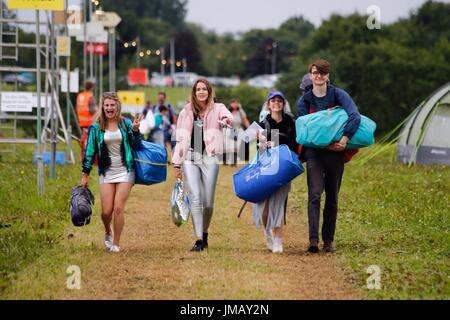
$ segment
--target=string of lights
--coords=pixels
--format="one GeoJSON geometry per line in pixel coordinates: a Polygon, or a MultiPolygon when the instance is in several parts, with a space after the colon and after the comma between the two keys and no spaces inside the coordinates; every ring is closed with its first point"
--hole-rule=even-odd
{"type": "MultiPolygon", "coordinates": [[[[136,48],[136,53],[138,58],[143,58],[155,55],[161,57],[161,64],[164,65],[171,64],[171,59],[164,57],[163,50],[162,48],[146,48],[142,49],[140,46],[140,36],[137,36],[134,40],[128,41],[122,40],[118,34],[116,36],[116,40],[120,42],[124,49],[132,49],[136,48]]],[[[175,60],[174,63],[177,68],[182,68],[180,67],[187,68],[187,60],[184,58],[180,60],[175,60]]],[[[102,10],[99,0],[90,0],[96,6],[96,10],[102,10]]]]}
{"type": "MultiPolygon", "coordinates": [[[[138,57],[143,58],[146,56],[153,56],[151,55],[161,56],[162,50],[158,48],[159,49],[153,49],[147,48],[143,49],[139,49],[138,57]]],[[[125,41],[121,39],[118,36],[118,40],[121,42],[121,46],[126,49],[133,49],[138,47],[139,36],[133,40],[129,41],[125,41]]],[[[176,67],[181,68],[186,62],[182,60],[176,60],[175,63],[176,67]]],[[[161,64],[166,65],[166,64],[170,64],[171,62],[170,58],[164,58],[161,60],[161,64]]]]}

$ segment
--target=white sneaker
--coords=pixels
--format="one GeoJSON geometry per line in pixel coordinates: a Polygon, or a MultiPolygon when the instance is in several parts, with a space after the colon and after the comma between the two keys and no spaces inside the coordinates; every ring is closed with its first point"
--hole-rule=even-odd
{"type": "Polygon", "coordinates": [[[116,245],[112,245],[110,249],[108,250],[111,252],[120,252],[120,247],[116,245]]]}
{"type": "Polygon", "coordinates": [[[273,240],[273,247],[272,252],[275,253],[282,253],[283,251],[282,242],[280,237],[274,237],[273,240]]]}
{"type": "Polygon", "coordinates": [[[109,234],[105,234],[104,239],[104,244],[106,249],[109,250],[112,246],[113,238],[112,234],[108,235],[109,234]]]}
{"type": "Polygon", "coordinates": [[[273,251],[273,237],[270,231],[268,234],[266,230],[264,230],[264,235],[266,240],[266,244],[267,248],[271,251],[273,251]]]}

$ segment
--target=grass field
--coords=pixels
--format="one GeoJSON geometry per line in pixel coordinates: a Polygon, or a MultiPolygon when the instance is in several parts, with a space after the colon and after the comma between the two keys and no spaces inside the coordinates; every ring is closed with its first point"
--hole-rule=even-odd
{"type": "Polygon", "coordinates": [[[163,88],[153,87],[139,87],[133,90],[145,92],[145,96],[146,100],[150,100],[153,104],[157,104],[157,96],[158,92],[162,91],[166,92],[167,96],[167,100],[176,110],[178,113],[182,109],[188,100],[190,93],[191,88],[185,87],[167,87],[163,88]]]}
{"type": "Polygon", "coordinates": [[[338,256],[346,263],[348,272],[353,274],[359,280],[366,279],[369,275],[366,271],[369,265],[378,265],[381,271],[381,290],[370,290],[368,296],[375,299],[450,299],[450,167],[437,165],[429,166],[418,165],[410,167],[391,161],[396,150],[392,147],[389,152],[375,158],[363,166],[349,164],[346,168],[340,199],[340,211],[338,219],[338,256]]]}
{"type": "MultiPolygon", "coordinates": [[[[49,180],[49,168],[45,166],[45,195],[41,197],[37,196],[37,173],[36,166],[32,164],[35,146],[18,145],[15,158],[10,154],[3,154],[0,163],[0,174],[1,178],[0,191],[0,292],[8,286],[15,273],[21,270],[58,243],[64,235],[63,231],[70,221],[68,210],[70,189],[77,184],[80,177],[80,170],[79,165],[57,166],[57,180],[49,180]]],[[[74,151],[79,149],[74,143],[74,151]]],[[[57,148],[62,150],[63,146],[61,145],[57,148]]]]}
{"type": "MultiPolygon", "coordinates": [[[[362,167],[353,162],[346,166],[340,199],[340,208],[337,226],[335,258],[344,275],[347,283],[358,292],[358,297],[373,299],[450,299],[450,166],[417,166],[409,167],[393,162],[391,152],[378,156],[362,167]],[[366,269],[373,264],[380,268],[380,290],[368,290],[366,280],[369,276],[366,269]]],[[[46,170],[45,196],[41,198],[36,195],[36,168],[31,162],[34,146],[18,147],[18,156],[15,161],[5,155],[0,162],[0,299],[56,297],[52,293],[53,270],[57,270],[64,281],[65,267],[68,263],[88,264],[99,257],[98,236],[102,233],[98,214],[99,200],[95,206],[95,218],[88,230],[71,227],[68,207],[71,188],[80,182],[80,164],[57,167],[57,180],[50,181],[46,170]],[[78,242],[69,242],[74,235],[78,242]]],[[[251,298],[262,299],[272,297],[266,293],[270,288],[261,288],[253,281],[243,283],[241,279],[247,279],[251,273],[273,279],[273,273],[293,265],[334,264],[325,254],[315,258],[300,253],[304,249],[296,237],[307,238],[305,233],[296,233],[298,228],[305,229],[307,191],[305,173],[295,180],[289,199],[287,255],[274,257],[253,250],[255,240],[263,242],[251,226],[233,222],[224,216],[217,221],[214,229],[217,236],[242,249],[234,251],[224,245],[194,261],[184,250],[191,244],[191,226],[164,232],[166,225],[171,223],[165,213],[152,233],[150,245],[156,243],[163,248],[177,240],[176,230],[181,230],[185,237],[180,247],[168,252],[149,250],[140,242],[133,250],[114,260],[131,272],[127,262],[131,262],[134,254],[139,254],[138,265],[141,271],[133,275],[134,282],[121,284],[132,292],[160,282],[145,282],[148,277],[164,276],[163,282],[153,290],[156,294],[149,298],[176,297],[199,299],[231,296],[240,299],[251,298]],[[179,294],[175,282],[171,282],[169,269],[177,262],[189,271],[195,270],[195,261],[210,270],[219,270],[214,279],[232,287],[220,293],[213,288],[209,278],[189,279],[193,287],[179,288],[179,294]],[[153,265],[152,273],[148,274],[148,268],[153,265]],[[234,285],[242,289],[232,291],[234,285]],[[229,233],[237,236],[229,239],[229,233]],[[239,261],[245,261],[245,268],[239,261]],[[171,239],[168,244],[165,236],[171,239]]],[[[234,217],[240,202],[231,193],[217,192],[216,201],[221,210],[234,217]]],[[[168,182],[154,188],[145,200],[150,203],[165,196],[170,187],[168,182]]],[[[150,227],[150,216],[138,216],[140,205],[130,201],[130,211],[135,212],[136,224],[150,227]]],[[[103,280],[101,273],[90,270],[91,284],[103,280]]],[[[299,297],[294,294],[290,295],[277,287],[279,297],[289,299],[299,297]]],[[[91,178],[91,187],[98,200],[98,184],[91,178]]],[[[306,276],[301,272],[288,275],[292,281],[306,276]]],[[[220,177],[229,180],[232,173],[228,167],[220,177]]],[[[322,298],[341,298],[346,296],[327,296],[324,290],[322,298]]],[[[93,297],[100,297],[102,293],[92,289],[93,297]]],[[[100,259],[107,259],[106,254],[101,252],[100,259]]],[[[307,298],[321,298],[319,293],[307,298]]],[[[109,285],[113,291],[115,283],[109,285]]],[[[140,186],[136,192],[141,195],[140,186]]]]}

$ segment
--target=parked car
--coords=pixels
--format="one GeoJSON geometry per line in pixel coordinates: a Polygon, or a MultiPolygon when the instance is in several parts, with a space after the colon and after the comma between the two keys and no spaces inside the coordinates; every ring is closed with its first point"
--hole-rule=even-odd
{"type": "Polygon", "coordinates": [[[190,72],[176,72],[178,73],[174,73],[173,80],[174,78],[174,85],[177,87],[188,87],[192,86],[197,79],[201,77],[198,74],[190,72]]]}
{"type": "Polygon", "coordinates": [[[172,77],[168,76],[162,75],[158,73],[153,72],[150,81],[150,85],[154,87],[165,87],[169,86],[170,87],[174,85],[174,80],[172,77]]]}
{"type": "Polygon", "coordinates": [[[209,80],[211,84],[215,86],[230,87],[235,87],[240,85],[240,79],[237,77],[229,77],[231,78],[223,77],[208,77],[208,82],[209,80]]]}
{"type": "Polygon", "coordinates": [[[24,85],[28,85],[34,83],[33,76],[27,73],[22,73],[20,74],[8,74],[4,76],[3,77],[2,79],[4,83],[8,83],[15,84],[16,82],[19,84],[24,85]]]}
{"type": "Polygon", "coordinates": [[[248,85],[253,87],[260,88],[268,88],[266,89],[274,88],[280,77],[280,75],[278,74],[266,74],[264,75],[259,75],[255,77],[248,80],[248,85]]]}

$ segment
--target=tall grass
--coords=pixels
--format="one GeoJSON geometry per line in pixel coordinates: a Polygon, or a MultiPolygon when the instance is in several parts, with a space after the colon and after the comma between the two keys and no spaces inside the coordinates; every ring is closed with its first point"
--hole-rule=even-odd
{"type": "MultiPolygon", "coordinates": [[[[49,168],[45,167],[45,194],[41,197],[37,195],[37,172],[36,165],[32,164],[34,147],[18,145],[16,158],[12,159],[12,154],[5,156],[4,154],[0,163],[0,174],[1,178],[0,189],[0,293],[9,285],[14,278],[15,274],[56,243],[63,237],[64,227],[70,224],[69,202],[71,188],[80,182],[80,164],[74,165],[56,166],[57,180],[49,180],[49,168]]],[[[74,150],[78,150],[74,144],[74,150]]]]}
{"type": "Polygon", "coordinates": [[[368,293],[369,298],[396,299],[450,299],[450,167],[437,165],[427,166],[418,165],[411,167],[392,161],[395,151],[395,146],[391,146],[387,151],[370,160],[363,166],[350,163],[346,166],[340,197],[340,203],[337,230],[338,255],[348,265],[350,273],[356,278],[358,283],[364,283],[369,276],[366,269],[371,265],[378,265],[381,270],[381,290],[369,290],[365,287],[360,288],[368,293]]]}

